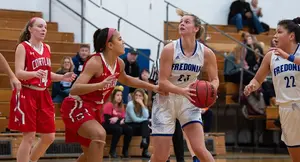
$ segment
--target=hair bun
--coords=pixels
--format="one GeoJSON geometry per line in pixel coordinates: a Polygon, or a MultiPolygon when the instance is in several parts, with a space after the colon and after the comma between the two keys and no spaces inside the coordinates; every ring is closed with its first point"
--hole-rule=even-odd
{"type": "Polygon", "coordinates": [[[293,21],[295,24],[300,24],[300,17],[296,17],[298,18],[294,18],[293,21]]]}
{"type": "Polygon", "coordinates": [[[185,13],[184,12],[182,9],[177,8],[176,11],[177,15],[180,16],[184,16],[185,13]]]}

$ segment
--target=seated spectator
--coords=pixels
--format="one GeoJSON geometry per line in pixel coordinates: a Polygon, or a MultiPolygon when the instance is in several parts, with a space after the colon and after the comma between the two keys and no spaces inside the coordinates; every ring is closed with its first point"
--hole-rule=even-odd
{"type": "MultiPolygon", "coordinates": [[[[52,99],[54,103],[61,103],[65,97],[66,97],[69,95],[70,89],[72,85],[72,82],[69,82],[61,81],[59,82],[53,82],[52,87],[52,99]]],[[[61,61],[61,66],[56,73],[59,74],[64,74],[68,72],[72,72],[74,68],[73,62],[71,57],[65,56],[61,61]]]]}
{"type": "MultiPolygon", "coordinates": [[[[262,12],[262,8],[258,6],[258,0],[252,0],[251,3],[251,9],[253,14],[256,15],[256,16],[258,19],[263,16],[262,12]]],[[[269,25],[265,24],[267,23],[261,22],[261,24],[265,32],[268,32],[270,29],[269,25]]]]}
{"type": "Polygon", "coordinates": [[[136,89],[133,93],[133,100],[129,102],[128,102],[127,106],[126,111],[125,123],[132,127],[133,131],[133,134],[137,136],[142,136],[142,140],[140,146],[143,150],[142,155],[144,157],[150,158],[150,155],[148,151],[149,144],[150,140],[149,138],[150,134],[150,130],[148,126],[149,122],[149,111],[146,105],[146,100],[145,93],[143,89],[136,89]]]}
{"type": "Polygon", "coordinates": [[[124,134],[123,149],[122,151],[123,157],[128,157],[128,151],[129,145],[131,141],[133,132],[132,133],[132,128],[126,124],[125,123],[125,109],[122,100],[122,95],[123,87],[121,86],[117,86],[114,90],[111,96],[110,101],[110,102],[105,103],[103,107],[102,120],[102,124],[107,133],[112,135],[112,137],[109,154],[111,158],[117,158],[116,148],[120,138],[122,134],[124,134]]]}
{"type": "Polygon", "coordinates": [[[233,2],[230,7],[230,11],[228,17],[228,24],[230,24],[235,25],[238,31],[239,32],[243,30],[243,26],[246,25],[250,28],[250,32],[253,33],[259,34],[263,32],[264,32],[264,30],[259,20],[256,15],[254,15],[250,7],[250,4],[244,0],[237,0],[233,2]]]}
{"type": "Polygon", "coordinates": [[[77,76],[77,78],[80,74],[82,70],[83,66],[84,63],[90,54],[90,47],[91,46],[87,45],[84,44],[80,46],[80,49],[76,56],[73,57],[72,60],[74,64],[74,72],[77,76]]]}

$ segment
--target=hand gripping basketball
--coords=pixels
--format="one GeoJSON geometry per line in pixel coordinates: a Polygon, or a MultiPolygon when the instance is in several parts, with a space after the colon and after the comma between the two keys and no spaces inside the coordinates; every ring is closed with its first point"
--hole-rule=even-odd
{"type": "Polygon", "coordinates": [[[195,96],[191,96],[192,100],[191,101],[195,106],[200,108],[204,108],[212,106],[215,102],[217,98],[217,91],[213,85],[210,82],[201,80],[198,80],[192,84],[191,85],[190,87],[196,90],[196,94],[195,96]]]}

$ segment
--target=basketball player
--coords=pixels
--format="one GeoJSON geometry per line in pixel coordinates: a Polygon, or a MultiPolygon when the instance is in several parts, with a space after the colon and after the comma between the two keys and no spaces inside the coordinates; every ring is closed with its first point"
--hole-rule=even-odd
{"type": "Polygon", "coordinates": [[[11,84],[12,88],[18,90],[16,91],[20,91],[21,87],[21,82],[17,79],[15,75],[9,66],[9,65],[6,60],[4,56],[0,53],[0,64],[2,65],[1,70],[1,72],[4,72],[10,79],[11,84]]]}
{"type": "Polygon", "coordinates": [[[103,158],[103,152],[105,143],[106,133],[104,129],[100,124],[100,110],[105,102],[109,97],[116,85],[117,81],[121,82],[122,84],[136,88],[143,88],[148,90],[157,91],[158,87],[127,75],[124,71],[124,62],[118,57],[124,53],[124,43],[119,32],[112,28],[97,29],[93,36],[94,48],[96,53],[90,56],[85,63],[82,72],[77,79],[71,89],[70,94],[62,103],[61,112],[66,129],[66,142],[77,142],[81,144],[84,153],[79,157],[77,161],[102,162],[103,158]]]}
{"type": "Polygon", "coordinates": [[[10,111],[9,129],[23,132],[23,138],[17,152],[17,161],[20,162],[37,161],[42,156],[53,141],[55,137],[55,120],[54,122],[55,112],[51,97],[47,89],[51,85],[51,81],[61,81],[72,82],[75,77],[74,73],[67,73],[64,75],[59,75],[51,72],[50,46],[42,42],[46,36],[47,30],[47,23],[41,18],[32,18],[27,24],[19,39],[19,44],[17,47],[15,54],[15,67],[16,77],[22,82],[22,89],[18,93],[15,89],[12,95],[10,111]],[[36,133],[41,133],[40,139],[33,149],[31,149],[33,142],[34,142],[36,133]]]}
{"type": "Polygon", "coordinates": [[[255,76],[248,85],[244,88],[244,94],[248,95],[252,92],[257,90],[265,79],[269,72],[271,72],[276,96],[276,101],[279,106],[279,113],[282,130],[282,134],[281,138],[285,143],[291,156],[293,161],[296,162],[300,161],[300,130],[298,124],[300,121],[300,88],[299,90],[300,82],[300,66],[295,64],[300,64],[300,43],[300,18],[297,18],[293,20],[283,20],[278,23],[276,34],[274,35],[275,43],[276,47],[274,48],[266,54],[258,71],[255,76]]]}
{"type": "Polygon", "coordinates": [[[153,105],[152,116],[152,131],[154,152],[151,158],[151,162],[165,162],[168,158],[172,136],[174,132],[176,118],[179,120],[186,135],[190,142],[192,149],[200,161],[210,162],[214,160],[210,153],[205,147],[203,127],[202,128],[201,112],[200,108],[195,107],[191,102],[192,101],[191,96],[195,96],[195,90],[188,87],[197,80],[197,76],[200,74],[200,70],[205,69],[207,72],[212,85],[217,89],[219,85],[219,81],[217,73],[217,67],[216,58],[213,52],[202,44],[195,40],[200,38],[202,30],[201,23],[197,16],[190,14],[184,14],[179,25],[179,31],[181,38],[165,46],[161,54],[160,60],[159,87],[163,92],[170,92],[169,96],[157,95],[153,105]]]}

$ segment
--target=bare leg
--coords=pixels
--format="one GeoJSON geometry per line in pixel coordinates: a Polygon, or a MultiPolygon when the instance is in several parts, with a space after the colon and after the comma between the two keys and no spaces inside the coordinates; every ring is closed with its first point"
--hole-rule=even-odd
{"type": "Polygon", "coordinates": [[[200,161],[207,162],[213,162],[215,161],[212,156],[210,152],[206,149],[204,138],[204,134],[203,129],[201,124],[197,123],[192,123],[187,125],[183,128],[186,135],[190,142],[191,146],[192,149],[200,161]]]}
{"type": "Polygon", "coordinates": [[[299,162],[300,160],[300,147],[298,147],[290,148],[289,146],[288,150],[291,157],[293,161],[294,162],[299,162]]]}
{"type": "Polygon", "coordinates": [[[87,156],[87,161],[90,162],[102,162],[103,160],[103,152],[105,144],[106,134],[105,130],[104,129],[100,124],[100,123],[95,120],[91,120],[82,124],[78,131],[78,134],[83,137],[86,138],[91,139],[91,142],[88,149],[87,156]]]}
{"type": "Polygon", "coordinates": [[[55,138],[55,133],[49,133],[45,134],[41,134],[41,136],[39,140],[36,144],[32,150],[30,155],[30,159],[31,161],[35,161],[39,160],[40,157],[44,155],[44,154],[48,148],[53,142],[55,138]]]}
{"type": "Polygon", "coordinates": [[[153,143],[153,153],[151,157],[151,162],[166,162],[168,159],[170,152],[171,145],[172,139],[172,137],[170,136],[153,136],[152,145],[153,143]]]}
{"type": "Polygon", "coordinates": [[[87,156],[86,156],[88,153],[88,148],[84,146],[81,145],[81,147],[83,151],[83,152],[78,158],[76,162],[87,162],[87,156]]]}
{"type": "Polygon", "coordinates": [[[16,157],[17,158],[17,162],[27,162],[29,161],[30,153],[31,148],[35,138],[35,132],[26,132],[28,133],[23,133],[23,138],[21,144],[19,146],[16,157]]]}

